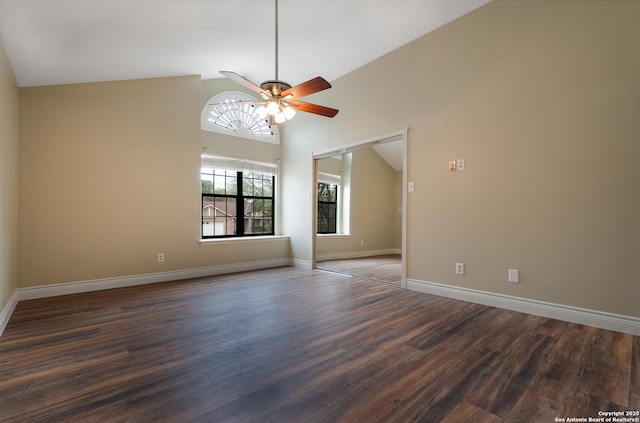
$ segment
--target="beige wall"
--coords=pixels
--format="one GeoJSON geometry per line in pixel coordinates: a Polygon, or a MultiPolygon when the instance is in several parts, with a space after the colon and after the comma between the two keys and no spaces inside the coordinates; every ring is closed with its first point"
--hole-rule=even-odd
{"type": "Polygon", "coordinates": [[[317,119],[312,122],[321,132],[328,125],[327,137],[309,150],[363,139],[407,127],[409,131],[408,154],[408,181],[415,181],[415,192],[408,194],[408,278],[640,317],[640,54],[640,2],[618,1],[495,1],[333,82],[333,88],[314,97],[312,101],[341,109],[337,117],[325,123],[317,119]],[[450,174],[447,162],[465,157],[468,170],[450,174]],[[521,270],[521,284],[507,284],[507,271],[511,268],[521,270]],[[461,277],[454,274],[454,263],[465,262],[467,274],[461,277]]]}
{"type": "Polygon", "coordinates": [[[283,137],[281,146],[282,160],[282,187],[281,204],[283,228],[284,233],[291,237],[291,253],[298,266],[311,266],[312,258],[312,246],[315,224],[313,220],[313,213],[314,197],[316,190],[313,184],[314,178],[314,160],[312,154],[314,147],[319,145],[326,146],[327,140],[327,119],[303,113],[299,113],[281,129],[283,137]]]}
{"type": "Polygon", "coordinates": [[[17,287],[18,279],[17,254],[18,194],[18,88],[1,39],[0,40],[0,312],[4,307],[17,287]]]}
{"type": "Polygon", "coordinates": [[[270,243],[223,243],[200,245],[200,155],[202,148],[200,121],[202,86],[199,76],[28,88],[20,88],[19,241],[19,279],[21,287],[33,286],[267,260],[289,256],[287,240],[270,243]],[[156,263],[157,252],[166,253],[166,263],[156,263]]]}

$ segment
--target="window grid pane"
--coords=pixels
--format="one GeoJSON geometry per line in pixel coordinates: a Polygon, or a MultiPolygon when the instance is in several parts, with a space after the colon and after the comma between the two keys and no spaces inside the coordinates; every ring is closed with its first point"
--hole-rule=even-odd
{"type": "Polygon", "coordinates": [[[243,195],[249,197],[271,197],[273,192],[272,185],[272,175],[255,172],[243,174],[243,195]]]}
{"type": "Polygon", "coordinates": [[[202,237],[223,236],[233,236],[236,232],[236,227],[235,223],[237,214],[236,197],[228,197],[216,195],[212,196],[203,196],[202,229],[202,237]]]}

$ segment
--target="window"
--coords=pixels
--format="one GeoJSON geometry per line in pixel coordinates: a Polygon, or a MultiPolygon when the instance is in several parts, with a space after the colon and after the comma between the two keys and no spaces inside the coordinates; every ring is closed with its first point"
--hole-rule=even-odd
{"type": "Polygon", "coordinates": [[[339,192],[341,185],[341,176],[337,174],[320,171],[318,173],[317,198],[317,234],[335,234],[340,232],[340,225],[339,221],[341,202],[343,193],[339,192]]]}
{"type": "Polygon", "coordinates": [[[268,119],[260,119],[257,113],[256,99],[245,93],[234,91],[226,91],[211,97],[201,112],[201,130],[213,132],[277,144],[279,144],[279,137],[277,125],[272,125],[268,119]]]}
{"type": "Polygon", "coordinates": [[[338,205],[337,201],[338,195],[338,185],[325,182],[318,182],[318,196],[317,229],[317,233],[322,234],[333,234],[337,233],[337,213],[338,205]]]}
{"type": "Polygon", "coordinates": [[[276,165],[209,155],[203,155],[201,171],[202,213],[202,230],[201,235],[203,239],[211,238],[274,235],[275,195],[275,181],[276,165]]]}

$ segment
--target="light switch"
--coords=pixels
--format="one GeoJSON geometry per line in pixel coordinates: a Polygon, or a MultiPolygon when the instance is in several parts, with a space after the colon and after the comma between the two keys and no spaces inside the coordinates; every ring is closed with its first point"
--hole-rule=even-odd
{"type": "Polygon", "coordinates": [[[411,181],[409,182],[408,183],[408,192],[414,192],[415,188],[414,183],[415,182],[411,181]]]}

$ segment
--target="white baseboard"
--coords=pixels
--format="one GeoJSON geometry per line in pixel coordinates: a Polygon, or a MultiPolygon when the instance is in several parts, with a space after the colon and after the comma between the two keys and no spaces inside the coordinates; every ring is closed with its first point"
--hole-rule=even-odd
{"type": "Polygon", "coordinates": [[[344,260],[352,258],[357,258],[378,256],[385,255],[397,254],[401,254],[401,250],[395,249],[390,249],[366,250],[358,251],[354,251],[331,253],[317,254],[317,261],[336,260],[344,260]]]}
{"type": "Polygon", "coordinates": [[[407,279],[407,288],[412,290],[450,298],[521,312],[589,326],[636,335],[640,335],[640,318],[569,306],[487,292],[423,281],[407,279]]]}
{"type": "Polygon", "coordinates": [[[291,259],[289,265],[293,267],[302,269],[307,270],[312,270],[312,265],[310,261],[297,259],[291,259]]]}
{"type": "Polygon", "coordinates": [[[290,264],[289,258],[279,259],[242,263],[162,272],[128,276],[74,282],[18,289],[18,301],[79,293],[162,282],[185,279],[218,275],[286,266],[290,264]]]}
{"type": "Polygon", "coordinates": [[[18,293],[16,289],[10,298],[0,312],[0,336],[1,336],[8,323],[11,316],[19,300],[18,297],[18,293]]]}

